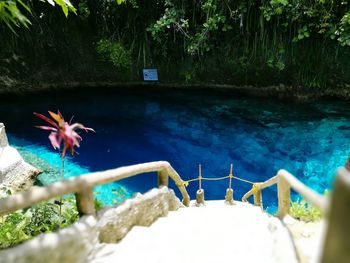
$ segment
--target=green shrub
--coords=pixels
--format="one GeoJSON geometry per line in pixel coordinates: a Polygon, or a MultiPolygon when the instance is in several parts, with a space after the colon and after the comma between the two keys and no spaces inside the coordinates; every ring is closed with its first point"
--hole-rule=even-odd
{"type": "MultiPolygon", "coordinates": [[[[7,215],[0,217],[0,248],[7,248],[21,243],[42,233],[49,233],[68,226],[78,220],[79,216],[75,202],[75,198],[70,197],[62,200],[61,217],[60,214],[60,207],[58,201],[46,202],[33,206],[27,209],[23,209],[7,215]]],[[[102,203],[96,200],[95,201],[95,207],[97,211],[103,207],[102,203]]]]}
{"type": "Polygon", "coordinates": [[[18,211],[11,214],[0,218],[1,227],[0,230],[0,248],[6,248],[22,242],[32,237],[26,233],[25,229],[28,224],[30,220],[30,216],[22,211],[18,211]]]}
{"type": "Polygon", "coordinates": [[[98,54],[105,60],[111,62],[116,69],[121,70],[129,70],[131,66],[132,62],[131,54],[130,51],[126,50],[120,42],[115,42],[110,40],[104,39],[102,39],[98,41],[96,48],[98,54]]]}
{"type": "Polygon", "coordinates": [[[292,201],[291,207],[289,213],[291,216],[297,219],[308,222],[311,222],[319,220],[322,218],[322,214],[320,210],[303,200],[298,199],[297,201],[293,202],[292,201]]]}
{"type": "Polygon", "coordinates": [[[18,244],[42,233],[49,233],[70,225],[78,219],[78,213],[75,204],[75,200],[71,198],[63,200],[62,208],[62,216],[60,216],[60,208],[58,203],[54,202],[47,202],[39,204],[27,209],[23,209],[2,217],[0,219],[1,224],[0,233],[0,248],[6,248],[18,244]]]}

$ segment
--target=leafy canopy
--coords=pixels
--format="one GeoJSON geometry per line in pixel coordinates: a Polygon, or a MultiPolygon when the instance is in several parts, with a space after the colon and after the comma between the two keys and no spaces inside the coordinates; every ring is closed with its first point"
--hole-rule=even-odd
{"type": "MultiPolygon", "coordinates": [[[[15,35],[16,33],[15,27],[23,26],[27,28],[31,23],[30,19],[27,16],[32,13],[30,7],[32,3],[37,0],[28,0],[26,4],[24,0],[0,0],[0,24],[5,24],[15,35]]],[[[69,0],[38,0],[38,1],[47,3],[53,6],[60,6],[66,18],[70,12],[76,13],[76,9],[69,0]]],[[[118,4],[122,4],[126,0],[115,0],[118,4]]]]}

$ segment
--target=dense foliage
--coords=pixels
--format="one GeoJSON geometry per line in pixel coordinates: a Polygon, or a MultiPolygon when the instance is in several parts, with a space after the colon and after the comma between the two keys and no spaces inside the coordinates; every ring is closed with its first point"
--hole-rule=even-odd
{"type": "Polygon", "coordinates": [[[64,200],[60,216],[60,208],[58,204],[51,202],[47,202],[36,205],[26,210],[20,210],[9,215],[0,217],[1,226],[0,231],[0,248],[6,248],[21,243],[42,233],[49,233],[70,225],[78,219],[78,213],[76,208],[74,199],[67,199],[64,200]]]}
{"type": "MultiPolygon", "coordinates": [[[[140,69],[144,67],[158,67],[161,79],[165,81],[209,82],[235,84],[272,85],[282,83],[289,85],[318,88],[341,86],[350,83],[350,3],[346,0],[263,0],[259,1],[251,0],[203,0],[199,1],[159,0],[140,1],[136,0],[121,1],[111,0],[72,0],[72,10],[78,15],[70,15],[67,20],[61,12],[38,0],[17,1],[18,8],[24,13],[27,5],[31,11],[27,11],[27,18],[32,24],[29,29],[21,28],[15,30],[20,37],[14,37],[5,28],[1,34],[5,43],[1,48],[1,54],[11,66],[3,67],[22,76],[26,74],[36,80],[55,79],[80,80],[106,80],[138,80],[140,69]],[[16,57],[9,57],[14,52],[16,57]]],[[[63,4],[62,9],[69,1],[54,1],[63,4]]]]}
{"type": "MultiPolygon", "coordinates": [[[[17,26],[17,27],[21,25],[28,28],[28,25],[31,24],[30,20],[26,16],[25,12],[30,14],[31,10],[29,6],[21,0],[2,0],[0,3],[0,21],[4,23],[12,32],[12,33],[16,34],[14,27],[17,26]],[[24,12],[21,10],[23,8],[24,12]]],[[[64,14],[67,18],[69,10],[76,13],[76,10],[70,2],[69,0],[40,0],[43,2],[47,2],[53,6],[57,5],[61,7],[64,14]]],[[[31,1],[27,4],[31,5],[32,3],[31,1]]]]}
{"type": "MultiPolygon", "coordinates": [[[[0,216],[0,249],[10,247],[16,245],[32,238],[42,233],[49,233],[68,226],[78,220],[79,216],[76,206],[76,202],[74,197],[68,197],[63,199],[61,204],[59,201],[51,201],[38,204],[27,209],[22,209],[8,215],[0,216]]],[[[12,194],[11,189],[1,188],[0,191],[0,199],[12,194]]],[[[102,207],[102,204],[95,199],[95,208],[98,212],[102,207]]]]}

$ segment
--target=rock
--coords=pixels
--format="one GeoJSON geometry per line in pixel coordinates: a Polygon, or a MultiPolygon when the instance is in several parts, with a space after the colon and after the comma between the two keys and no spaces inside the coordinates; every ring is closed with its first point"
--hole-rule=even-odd
{"type": "Polygon", "coordinates": [[[15,191],[21,191],[26,190],[31,187],[34,183],[37,176],[41,173],[40,171],[24,161],[17,150],[9,145],[5,130],[5,126],[0,122],[0,185],[4,186],[9,187],[15,191]]]}

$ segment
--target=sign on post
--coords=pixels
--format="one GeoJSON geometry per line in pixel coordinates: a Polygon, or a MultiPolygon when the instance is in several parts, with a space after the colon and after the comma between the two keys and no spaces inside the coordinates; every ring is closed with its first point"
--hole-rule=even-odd
{"type": "Polygon", "coordinates": [[[143,69],[143,80],[146,81],[158,81],[158,74],[157,69],[143,69]]]}

